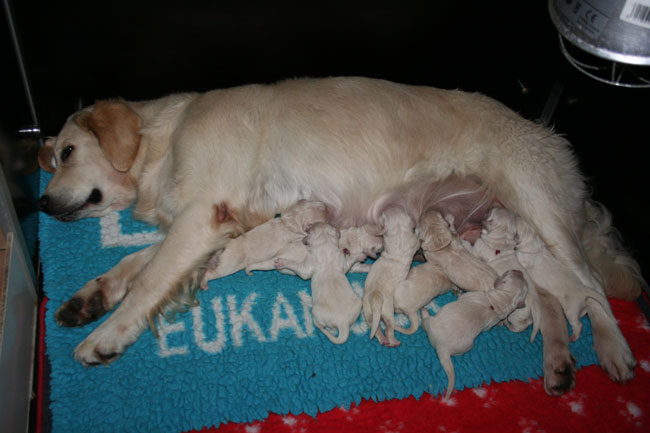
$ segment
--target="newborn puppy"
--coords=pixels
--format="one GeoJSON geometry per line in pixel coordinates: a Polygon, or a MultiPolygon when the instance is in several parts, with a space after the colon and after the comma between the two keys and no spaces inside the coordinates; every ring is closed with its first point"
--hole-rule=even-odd
{"type": "Polygon", "coordinates": [[[299,276],[304,279],[311,279],[311,286],[313,303],[312,310],[314,324],[335,344],[342,344],[348,339],[350,326],[356,321],[359,316],[362,304],[360,299],[354,292],[345,275],[346,260],[342,251],[338,247],[339,231],[325,223],[316,223],[311,229],[304,241],[309,251],[308,257],[302,261],[293,261],[279,258],[275,260],[276,269],[290,268],[299,276]],[[338,329],[338,336],[334,336],[327,328],[338,329]]]}
{"type": "Polygon", "coordinates": [[[324,222],[327,218],[327,209],[324,204],[314,201],[301,200],[287,210],[278,218],[272,219],[263,224],[256,227],[236,238],[228,242],[222,252],[215,254],[208,263],[208,268],[201,281],[201,288],[205,289],[209,280],[224,277],[246,268],[249,265],[267,260],[273,257],[285,246],[294,241],[300,241],[306,234],[308,229],[315,223],[324,222]]]}
{"type": "MultiPolygon", "coordinates": [[[[375,234],[377,230],[373,226],[368,225],[361,227],[351,227],[340,231],[339,248],[344,254],[346,260],[345,273],[351,270],[355,272],[368,272],[369,265],[360,266],[363,261],[368,257],[376,258],[377,252],[380,252],[383,246],[383,239],[375,234]]],[[[279,250],[275,256],[268,260],[250,265],[245,268],[247,275],[256,270],[271,270],[275,269],[275,259],[280,258],[292,261],[300,262],[305,260],[309,254],[308,248],[302,240],[291,242],[279,250]]],[[[293,271],[286,268],[278,270],[282,273],[296,275],[293,271]]]]}
{"type": "MultiPolygon", "coordinates": [[[[309,250],[305,243],[300,239],[291,242],[282,247],[274,256],[267,260],[261,262],[248,265],[245,269],[246,274],[251,275],[253,270],[273,270],[277,269],[275,265],[275,260],[279,258],[290,261],[300,262],[306,260],[309,255],[309,250]]],[[[295,272],[287,268],[278,269],[278,271],[284,274],[295,275],[295,272]]]]}
{"type": "Polygon", "coordinates": [[[527,287],[527,294],[524,308],[517,309],[508,317],[506,324],[513,332],[520,332],[527,328],[532,321],[533,325],[530,341],[534,340],[539,330],[541,317],[539,296],[529,275],[517,259],[515,248],[517,244],[517,232],[514,214],[505,208],[495,207],[488,212],[482,223],[482,228],[480,236],[472,245],[468,243],[463,243],[469,251],[489,265],[499,274],[511,269],[522,271],[527,287]]]}
{"type": "Polygon", "coordinates": [[[437,296],[450,291],[454,286],[439,266],[434,263],[426,262],[411,268],[405,280],[400,282],[395,290],[394,299],[394,307],[396,312],[403,313],[408,317],[410,324],[409,328],[402,328],[396,325],[395,330],[408,335],[412,334],[419,328],[419,320],[417,312],[424,307],[437,296]]]}
{"type": "Polygon", "coordinates": [[[415,226],[411,218],[401,206],[395,205],[389,205],[380,216],[384,241],[384,250],[380,256],[372,265],[366,279],[363,300],[363,314],[366,321],[371,325],[370,338],[377,337],[381,344],[391,347],[397,346],[401,343],[395,338],[394,333],[395,320],[393,299],[395,290],[400,281],[406,279],[415,253],[419,247],[419,240],[414,231],[415,226]],[[380,319],[384,321],[386,333],[385,337],[379,328],[380,319]]]}
{"type": "Polygon", "coordinates": [[[455,385],[455,375],[451,356],[462,354],[468,351],[473,347],[475,339],[480,333],[489,329],[505,318],[515,309],[523,304],[526,294],[526,287],[522,272],[515,270],[509,270],[495,281],[493,289],[487,291],[469,292],[462,295],[454,302],[444,305],[436,315],[430,316],[426,309],[422,309],[422,326],[428,336],[430,343],[435,349],[448,378],[448,384],[445,399],[449,398],[455,385]]]}
{"type": "Polygon", "coordinates": [[[525,267],[533,282],[548,291],[557,298],[572,329],[571,342],[579,338],[582,328],[581,317],[587,313],[587,300],[591,299],[601,306],[605,313],[615,320],[609,308],[609,304],[605,296],[583,285],[573,272],[558,261],[546,247],[542,239],[538,236],[533,228],[521,218],[516,218],[516,224],[518,235],[518,244],[516,248],[516,255],[521,265],[525,267]]]}
{"type": "Polygon", "coordinates": [[[420,218],[419,235],[422,242],[421,246],[425,257],[427,261],[437,264],[455,285],[467,291],[486,291],[492,289],[498,274],[488,265],[470,253],[461,242],[450,223],[438,211],[430,210],[420,218]]]}
{"type": "Polygon", "coordinates": [[[349,270],[353,272],[368,272],[371,265],[362,263],[368,257],[376,259],[378,253],[382,252],[383,246],[383,238],[377,234],[379,229],[375,226],[370,224],[366,224],[360,227],[351,227],[341,231],[341,237],[339,241],[339,247],[344,253],[350,265],[349,270]]]}

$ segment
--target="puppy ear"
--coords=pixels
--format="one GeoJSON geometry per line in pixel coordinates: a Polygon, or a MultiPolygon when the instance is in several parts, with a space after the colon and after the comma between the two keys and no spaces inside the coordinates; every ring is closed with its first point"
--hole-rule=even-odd
{"type": "Polygon", "coordinates": [[[54,173],[56,169],[54,151],[54,147],[55,137],[48,137],[45,141],[43,145],[38,152],[38,162],[40,167],[44,170],[50,173],[54,173]]]}
{"type": "Polygon", "coordinates": [[[142,126],[142,121],[139,115],[129,108],[126,103],[119,101],[96,101],[92,112],[83,112],[73,119],[80,127],[96,136],[104,153],[114,169],[120,172],[126,172],[131,168],[139,149],[141,136],[139,132],[142,126]]]}

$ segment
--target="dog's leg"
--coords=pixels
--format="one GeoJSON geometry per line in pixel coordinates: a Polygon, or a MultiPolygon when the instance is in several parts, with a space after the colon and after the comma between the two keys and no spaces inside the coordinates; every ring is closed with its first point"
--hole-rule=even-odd
{"type": "Polygon", "coordinates": [[[543,355],[544,387],[547,394],[554,396],[558,396],[573,389],[575,385],[575,371],[574,360],[569,350],[569,336],[562,308],[558,300],[543,288],[537,286],[537,291],[542,314],[540,330],[543,341],[543,355]]]}
{"type": "Polygon", "coordinates": [[[292,271],[302,279],[307,280],[311,278],[313,271],[311,267],[307,261],[303,261],[299,262],[282,258],[276,258],[274,261],[275,268],[279,270],[288,269],[292,271]]]}
{"type": "Polygon", "coordinates": [[[210,257],[211,252],[223,248],[236,229],[230,224],[222,224],[212,207],[196,206],[184,211],[175,218],[166,237],[151,260],[131,282],[131,289],[118,308],[75,349],[75,359],[85,365],[106,364],[115,360],[139,337],[153,316],[157,315],[177,292],[210,257]]]}
{"type": "Polygon", "coordinates": [[[115,307],[117,303],[123,299],[127,292],[131,281],[151,259],[160,245],[155,244],[124,257],[117,265],[101,276],[92,280],[87,283],[56,311],[55,319],[59,325],[71,327],[82,326],[96,320],[115,307]]]}
{"type": "Polygon", "coordinates": [[[626,341],[619,328],[613,315],[609,309],[609,305],[605,306],[593,298],[586,299],[587,313],[592,325],[593,333],[594,348],[597,354],[600,365],[607,373],[612,380],[620,382],[625,382],[629,380],[634,376],[633,369],[636,365],[636,361],[626,341]]]}

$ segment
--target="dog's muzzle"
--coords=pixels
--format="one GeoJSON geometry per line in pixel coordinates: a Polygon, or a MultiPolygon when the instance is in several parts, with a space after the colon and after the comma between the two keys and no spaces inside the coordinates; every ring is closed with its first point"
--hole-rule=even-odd
{"type": "Polygon", "coordinates": [[[71,204],[67,202],[59,202],[52,199],[49,195],[45,194],[41,196],[37,203],[39,210],[62,221],[67,221],[76,219],[74,215],[88,205],[97,204],[101,202],[103,198],[102,192],[95,187],[91,192],[86,201],[80,204],[71,204]]]}

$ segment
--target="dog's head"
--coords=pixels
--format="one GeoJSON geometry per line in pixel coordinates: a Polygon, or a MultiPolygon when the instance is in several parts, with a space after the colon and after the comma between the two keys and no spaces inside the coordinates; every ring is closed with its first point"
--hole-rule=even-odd
{"type": "Polygon", "coordinates": [[[515,215],[507,209],[499,207],[495,207],[490,210],[484,219],[482,223],[485,231],[495,237],[511,241],[514,240],[517,233],[517,228],[515,222],[515,215]]]}
{"type": "Polygon", "coordinates": [[[120,101],[100,101],[93,106],[82,110],[70,116],[58,136],[48,138],[39,151],[38,157],[39,165],[53,176],[38,203],[40,210],[62,221],[70,221],[88,217],[96,217],[104,215],[110,211],[123,209],[134,203],[136,178],[130,172],[140,147],[140,130],[142,126],[141,118],[125,103],[120,101]]]}
{"type": "Polygon", "coordinates": [[[515,308],[523,308],[525,305],[525,299],[527,292],[527,286],[522,271],[512,269],[507,271],[495,281],[495,289],[510,292],[512,297],[511,305],[515,308]]]}
{"type": "Polygon", "coordinates": [[[323,222],[319,222],[310,227],[310,229],[307,235],[303,240],[303,243],[308,246],[321,245],[330,242],[334,242],[338,247],[338,241],[340,237],[340,232],[335,228],[328,224],[323,222]]]}
{"type": "Polygon", "coordinates": [[[300,200],[281,214],[281,219],[286,228],[295,233],[299,233],[306,234],[314,224],[315,224],[327,221],[328,212],[327,208],[322,202],[306,200],[300,200]]]}
{"type": "Polygon", "coordinates": [[[438,251],[450,245],[453,239],[453,235],[449,221],[444,218],[438,211],[429,211],[420,218],[419,229],[418,231],[421,242],[422,249],[426,251],[438,251]]]}

